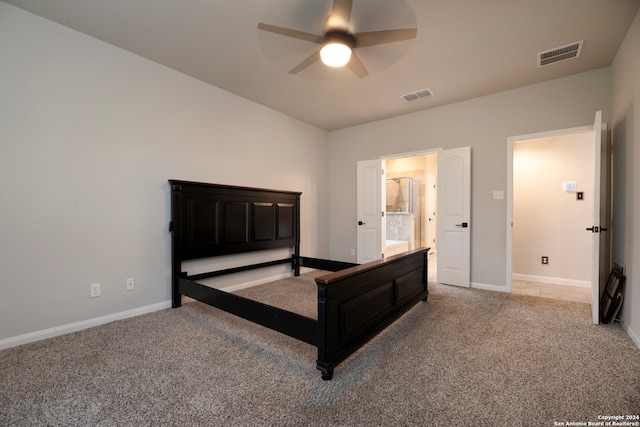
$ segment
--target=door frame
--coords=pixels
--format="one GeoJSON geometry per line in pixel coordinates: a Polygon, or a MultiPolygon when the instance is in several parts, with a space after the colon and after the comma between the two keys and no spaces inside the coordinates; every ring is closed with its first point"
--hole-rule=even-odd
{"type": "Polygon", "coordinates": [[[513,159],[514,145],[519,142],[531,140],[558,137],[574,134],[596,131],[592,125],[588,125],[578,127],[554,130],[522,135],[512,136],[507,138],[507,179],[506,202],[507,213],[506,230],[506,292],[512,293],[513,259],[513,159]]]}
{"type": "Polygon", "coordinates": [[[380,159],[383,160],[390,160],[402,158],[413,157],[427,155],[437,154],[443,150],[443,148],[437,148],[433,149],[428,149],[415,151],[390,155],[381,156],[380,159]]]}
{"type": "MultiPolygon", "coordinates": [[[[433,221],[431,218],[430,212],[426,212],[425,225],[426,230],[427,244],[429,245],[433,244],[433,247],[430,253],[437,253],[437,218],[438,220],[437,211],[437,169],[436,171],[436,175],[427,174],[426,181],[426,207],[435,206],[435,210],[433,212],[433,221]]],[[[436,160],[436,170],[437,168],[437,158],[436,160]]]]}

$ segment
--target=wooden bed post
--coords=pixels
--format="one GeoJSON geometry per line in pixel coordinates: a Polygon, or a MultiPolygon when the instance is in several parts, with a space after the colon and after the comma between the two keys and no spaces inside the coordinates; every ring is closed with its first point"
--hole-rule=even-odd
{"type": "Polygon", "coordinates": [[[295,214],[297,218],[295,222],[296,226],[295,234],[296,234],[293,258],[292,261],[292,267],[294,270],[294,274],[296,277],[300,275],[300,213],[300,195],[298,194],[296,198],[296,205],[295,214]]]}
{"type": "Polygon", "coordinates": [[[329,362],[335,354],[335,343],[337,338],[332,327],[337,321],[333,308],[335,293],[335,288],[326,286],[318,286],[317,300],[318,304],[318,342],[317,346],[318,350],[317,369],[321,371],[322,379],[326,381],[331,380],[333,376],[334,368],[329,362]]]}
{"type": "Polygon", "coordinates": [[[182,227],[181,208],[182,204],[181,186],[177,184],[171,184],[171,191],[172,202],[171,215],[171,221],[169,225],[169,229],[172,234],[172,308],[177,308],[181,306],[182,299],[179,290],[179,275],[181,275],[182,264],[181,247],[181,237],[182,227]]]}
{"type": "Polygon", "coordinates": [[[297,244],[294,248],[294,253],[292,259],[292,268],[294,271],[294,275],[299,277],[300,273],[300,261],[301,263],[300,257],[299,244],[297,244]]]}
{"type": "Polygon", "coordinates": [[[423,281],[424,287],[426,294],[422,301],[427,301],[428,297],[428,254],[430,250],[429,246],[424,253],[423,266],[423,281]]]}

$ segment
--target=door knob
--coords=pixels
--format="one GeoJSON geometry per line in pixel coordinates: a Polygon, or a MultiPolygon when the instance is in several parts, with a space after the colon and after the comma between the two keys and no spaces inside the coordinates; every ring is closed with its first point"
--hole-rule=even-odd
{"type": "Polygon", "coordinates": [[[466,228],[468,227],[468,223],[466,222],[464,222],[460,224],[456,224],[456,227],[466,228]]]}
{"type": "Polygon", "coordinates": [[[364,225],[366,224],[362,221],[358,221],[358,225],[364,225]]]}

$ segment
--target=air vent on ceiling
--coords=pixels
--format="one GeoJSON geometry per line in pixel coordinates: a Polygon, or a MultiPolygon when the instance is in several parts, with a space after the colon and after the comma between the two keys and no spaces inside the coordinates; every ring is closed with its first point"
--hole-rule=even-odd
{"type": "Polygon", "coordinates": [[[548,65],[559,62],[564,61],[578,57],[581,53],[583,41],[580,41],[560,47],[550,50],[538,53],[538,67],[542,67],[548,65]]]}
{"type": "Polygon", "coordinates": [[[412,93],[406,94],[401,96],[404,101],[408,102],[412,101],[431,96],[433,95],[433,93],[430,89],[426,88],[428,89],[423,89],[412,93]]]}

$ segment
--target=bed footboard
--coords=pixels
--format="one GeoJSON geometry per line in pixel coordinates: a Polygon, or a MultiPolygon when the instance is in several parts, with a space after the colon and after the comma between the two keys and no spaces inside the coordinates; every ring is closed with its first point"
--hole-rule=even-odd
{"type": "Polygon", "coordinates": [[[322,378],[329,381],[332,377],[334,368],[368,341],[421,300],[426,300],[428,295],[427,278],[427,260],[428,248],[423,248],[315,278],[318,288],[318,352],[317,367],[322,373],[322,378]]]}

